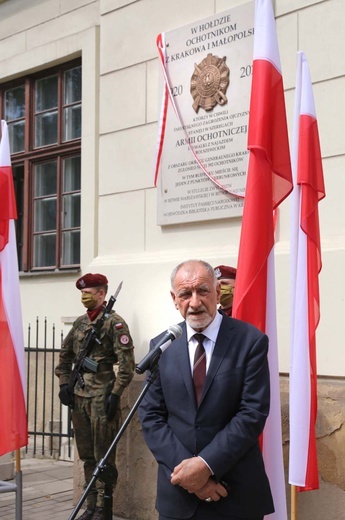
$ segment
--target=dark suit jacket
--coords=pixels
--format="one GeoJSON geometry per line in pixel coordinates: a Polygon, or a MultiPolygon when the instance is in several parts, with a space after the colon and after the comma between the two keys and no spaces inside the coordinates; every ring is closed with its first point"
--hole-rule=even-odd
{"type": "MultiPolygon", "coordinates": [[[[267,360],[268,338],[256,328],[248,324],[224,315],[207,375],[199,407],[196,406],[189,358],[185,323],[180,324],[183,330],[182,336],[174,341],[160,357],[158,375],[146,394],[138,411],[146,442],[159,464],[156,507],[163,516],[185,519],[193,515],[201,501],[194,494],[190,494],[181,487],[170,484],[170,476],[175,466],[185,459],[199,455],[210,465],[217,480],[223,479],[229,486],[228,497],[209,503],[210,518],[217,517],[217,512],[222,515],[249,518],[274,512],[271,493],[258,441],[268,415],[270,398],[268,361],[267,360]]],[[[151,341],[151,348],[159,340],[159,336],[151,341]]]]}

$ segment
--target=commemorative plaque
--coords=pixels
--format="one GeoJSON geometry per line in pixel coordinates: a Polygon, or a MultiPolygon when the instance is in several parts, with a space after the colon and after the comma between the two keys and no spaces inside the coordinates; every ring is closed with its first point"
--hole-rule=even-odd
{"type": "Polygon", "coordinates": [[[248,159],[247,140],[253,53],[254,19],[254,2],[252,1],[165,34],[165,74],[161,74],[161,92],[163,90],[166,77],[175,108],[169,99],[166,116],[166,125],[160,165],[158,188],[158,224],[163,225],[240,216],[242,212],[248,159]]]}

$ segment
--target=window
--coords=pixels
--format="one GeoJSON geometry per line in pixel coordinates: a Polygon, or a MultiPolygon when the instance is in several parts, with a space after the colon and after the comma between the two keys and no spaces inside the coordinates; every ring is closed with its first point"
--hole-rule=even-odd
{"type": "Polygon", "coordinates": [[[12,166],[18,213],[16,225],[19,267],[21,271],[61,270],[80,266],[80,209],[81,187],[81,92],[82,70],[80,60],[35,75],[23,78],[12,83],[0,86],[1,117],[6,120],[8,125],[12,166]]]}

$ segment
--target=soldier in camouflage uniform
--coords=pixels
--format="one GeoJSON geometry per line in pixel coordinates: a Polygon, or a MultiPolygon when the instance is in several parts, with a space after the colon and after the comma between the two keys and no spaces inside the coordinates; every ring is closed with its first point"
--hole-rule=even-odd
{"type": "MultiPolygon", "coordinates": [[[[86,371],[83,375],[85,385],[82,389],[78,383],[74,386],[74,395],[68,385],[73,363],[77,360],[86,335],[92,326],[101,315],[106,303],[105,301],[108,280],[104,275],[88,273],[77,280],[76,285],[81,292],[81,301],[87,309],[87,313],[77,318],[63,343],[55,373],[59,378],[60,389],[59,396],[62,404],[72,407],[72,419],[78,453],[84,465],[85,488],[90,481],[97,464],[104,456],[118,432],[120,419],[120,396],[133,378],[135,364],[132,339],[127,324],[118,314],[112,311],[104,323],[99,335],[101,344],[94,343],[88,356],[98,364],[96,373],[86,371]],[[116,376],[113,369],[113,364],[117,365],[116,376]]],[[[97,480],[87,497],[87,508],[78,520],[103,520],[104,484],[97,480]]],[[[115,468],[115,452],[106,461],[115,468]]]]}

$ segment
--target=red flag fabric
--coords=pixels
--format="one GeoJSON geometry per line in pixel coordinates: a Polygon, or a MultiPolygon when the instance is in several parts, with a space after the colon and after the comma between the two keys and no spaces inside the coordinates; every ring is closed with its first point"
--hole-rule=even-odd
{"type": "Polygon", "coordinates": [[[0,359],[0,455],[13,451],[28,444],[28,440],[25,394],[25,364],[19,284],[19,280],[14,221],[16,214],[15,200],[10,159],[7,123],[2,121],[2,136],[0,146],[0,198],[1,202],[0,217],[0,359]]]}
{"type": "Polygon", "coordinates": [[[291,316],[290,353],[291,357],[290,380],[290,427],[289,482],[301,491],[319,489],[315,427],[317,407],[316,331],[320,317],[319,285],[318,278],[321,268],[321,251],[318,210],[318,204],[325,194],[321,154],[313,92],[307,60],[303,52],[299,52],[296,79],[294,130],[292,155],[295,186],[291,201],[291,257],[290,262],[291,284],[291,316]]]}
{"type": "Polygon", "coordinates": [[[248,139],[249,159],[239,252],[233,310],[233,317],[252,323],[269,336],[269,358],[271,385],[271,403],[270,412],[263,434],[263,455],[274,499],[275,513],[269,516],[270,520],[286,520],[287,516],[282,446],[280,399],[274,272],[274,211],[292,190],[292,178],[283,86],[275,23],[271,0],[255,0],[254,56],[248,139]]]}
{"type": "Polygon", "coordinates": [[[11,166],[4,166],[0,164],[0,192],[1,196],[0,217],[0,251],[2,251],[8,242],[9,238],[9,223],[10,219],[16,219],[17,215],[15,197],[13,184],[12,171],[11,166]]]}

